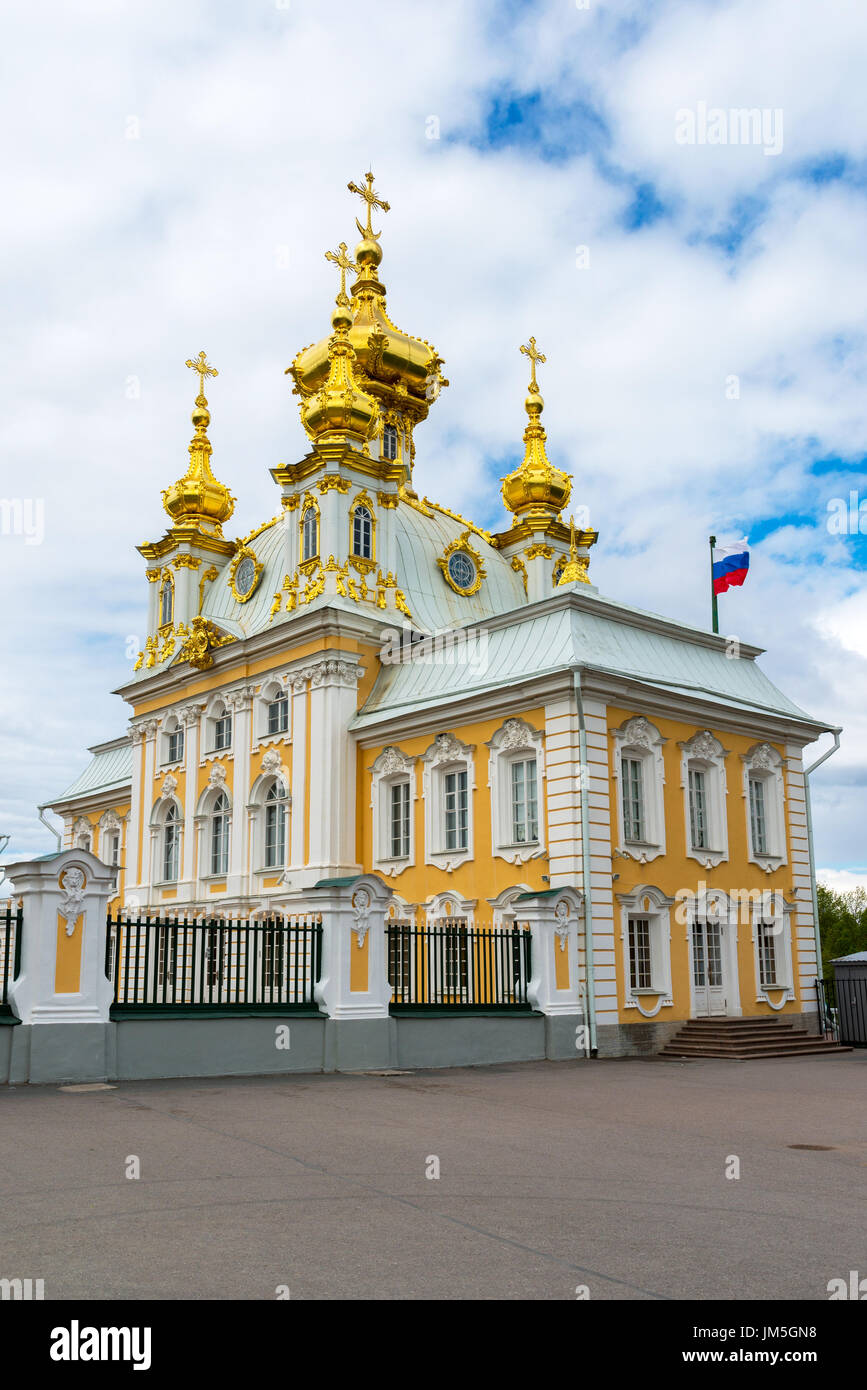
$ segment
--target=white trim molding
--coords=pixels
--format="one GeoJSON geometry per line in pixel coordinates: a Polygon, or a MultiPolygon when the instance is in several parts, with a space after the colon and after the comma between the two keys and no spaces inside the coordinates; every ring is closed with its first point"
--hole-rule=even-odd
{"type": "Polygon", "coordinates": [[[753,903],[751,931],[756,992],[756,1002],[766,1003],[773,1011],[780,1011],[786,1003],[795,1000],[792,948],[791,913],[796,910],[796,904],[787,903],[780,892],[770,892],[770,903],[753,903]],[[760,936],[766,931],[774,944],[775,985],[763,985],[760,961],[760,936]],[[778,995],[776,1002],[768,996],[778,995]]]}
{"type": "Polygon", "coordinates": [[[639,885],[628,892],[616,894],[621,910],[621,941],[624,989],[624,1007],[637,1009],[646,1018],[654,1018],[663,1006],[673,1006],[671,962],[671,909],[676,901],[654,885],[639,885]],[[630,923],[632,919],[647,919],[647,947],[649,954],[650,982],[648,986],[632,986],[630,950],[630,923]]]}
{"type": "Polygon", "coordinates": [[[769,874],[787,862],[784,779],[783,774],[783,757],[767,742],[755,744],[741,759],[743,766],[743,790],[749,857],[750,862],[757,864],[769,874]],[[764,851],[756,848],[754,841],[750,785],[751,780],[761,783],[766,847],[764,851]]]}
{"type": "Polygon", "coordinates": [[[695,732],[689,740],[677,743],[682,751],[681,766],[681,781],[684,803],[686,856],[697,860],[705,869],[711,869],[728,860],[727,801],[726,759],[729,753],[709,730],[695,732]],[[703,776],[706,847],[693,848],[692,839],[689,776],[691,771],[703,776]]]}
{"type": "Polygon", "coordinates": [[[490,789],[491,807],[492,855],[503,859],[511,865],[516,865],[545,855],[543,784],[545,775],[543,734],[521,718],[509,717],[501,726],[486,745],[490,749],[488,785],[490,789]],[[536,761],[536,840],[517,843],[513,838],[510,773],[512,764],[532,757],[536,761]]]}
{"type": "Polygon", "coordinates": [[[475,789],[474,746],[464,745],[449,731],[437,735],[424,754],[423,763],[423,796],[425,811],[425,861],[449,873],[474,857],[474,795],[475,789]],[[446,848],[445,843],[445,802],[444,779],[448,773],[466,771],[467,793],[467,844],[465,848],[446,848]]]}
{"type": "Polygon", "coordinates": [[[371,799],[374,869],[393,878],[415,864],[415,805],[417,797],[416,757],[408,755],[396,746],[390,745],[384,748],[371,767],[371,799]],[[391,789],[399,785],[409,786],[408,841],[407,854],[395,856],[392,852],[391,833],[391,789]]]}
{"type": "Polygon", "coordinates": [[[612,776],[615,786],[617,825],[616,847],[622,857],[635,859],[642,865],[666,853],[666,839],[664,795],[665,779],[663,748],[667,741],[647,718],[639,715],[626,720],[621,726],[609,730],[614,744],[614,764],[612,776]],[[643,832],[641,839],[627,840],[625,827],[622,762],[624,756],[639,762],[641,768],[643,832]]]}

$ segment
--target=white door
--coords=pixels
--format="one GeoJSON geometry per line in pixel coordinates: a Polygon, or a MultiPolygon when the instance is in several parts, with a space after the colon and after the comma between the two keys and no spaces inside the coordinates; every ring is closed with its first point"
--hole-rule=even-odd
{"type": "Polygon", "coordinates": [[[726,1015],[726,1007],[722,936],[722,928],[719,922],[700,919],[692,923],[693,986],[696,1017],[726,1015]]]}

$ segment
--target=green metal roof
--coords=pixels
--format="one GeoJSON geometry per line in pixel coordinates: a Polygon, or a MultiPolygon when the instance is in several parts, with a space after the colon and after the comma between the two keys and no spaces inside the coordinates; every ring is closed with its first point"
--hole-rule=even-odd
{"type": "Polygon", "coordinates": [[[79,797],[130,785],[132,773],[132,747],[126,738],[95,746],[91,751],[94,755],[91,762],[80,776],[61,794],[46,801],[45,805],[52,806],[79,797]]]}

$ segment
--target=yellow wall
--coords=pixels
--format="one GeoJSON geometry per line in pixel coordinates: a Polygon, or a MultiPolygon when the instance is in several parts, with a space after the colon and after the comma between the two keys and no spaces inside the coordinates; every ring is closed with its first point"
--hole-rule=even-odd
{"type": "MultiPolygon", "coordinates": [[[[726,760],[728,859],[712,869],[705,869],[696,859],[687,856],[687,830],[679,744],[707,725],[694,725],[648,715],[664,739],[666,853],[645,865],[618,856],[613,859],[614,872],[620,875],[615,883],[614,934],[620,1019],[624,1022],[638,1022],[635,1010],[621,1007],[625,996],[624,959],[621,938],[622,915],[616,894],[629,892],[641,885],[656,886],[670,898],[680,890],[696,891],[703,880],[708,890],[774,890],[784,893],[788,902],[793,898],[790,832],[787,803],[786,811],[788,863],[768,875],[758,864],[749,862],[748,809],[744,794],[742,755],[765,738],[758,736],[748,737],[710,726],[710,731],[728,752],[726,760]]],[[[686,926],[675,918],[676,906],[671,909],[671,960],[673,1007],[664,1011],[665,1022],[688,1016],[690,996],[689,959],[686,926]]],[[[744,1016],[769,1015],[769,1005],[756,1000],[757,986],[751,926],[742,920],[738,923],[738,967],[741,1010],[744,1016]]],[[[612,845],[618,844],[616,821],[617,811],[613,741],[609,740],[612,845]]],[[[645,711],[609,706],[606,717],[609,728],[621,726],[625,721],[645,711]]],[[[792,959],[797,991],[797,939],[792,920],[792,959]]],[[[797,997],[780,1012],[799,1012],[802,1006],[797,997]]],[[[784,745],[773,744],[780,756],[785,757],[784,745]]],[[[779,1002],[779,994],[771,992],[774,1003],[779,1002]]]]}
{"type": "MultiPolygon", "coordinates": [[[[446,726],[441,715],[425,735],[393,739],[374,748],[358,750],[358,812],[359,860],[367,871],[375,872],[371,803],[372,767],[384,748],[394,744],[406,755],[419,759],[414,768],[415,783],[414,822],[415,864],[387,882],[407,902],[423,902],[435,894],[450,891],[471,900],[478,899],[476,921],[490,920],[492,910],[486,900],[521,881],[533,889],[545,890],[549,885],[542,880],[548,872],[548,854],[513,866],[500,857],[493,857],[493,834],[491,820],[491,796],[488,784],[490,750],[486,745],[503,725],[504,717],[501,713],[494,718],[468,724],[448,725],[449,731],[463,743],[474,747],[474,789],[472,793],[473,859],[449,873],[425,861],[425,839],[422,758],[436,736],[446,726]]],[[[536,729],[545,730],[545,710],[536,706],[518,715],[536,729]]],[[[545,785],[542,778],[540,824],[545,825],[547,817],[545,785]]]]}

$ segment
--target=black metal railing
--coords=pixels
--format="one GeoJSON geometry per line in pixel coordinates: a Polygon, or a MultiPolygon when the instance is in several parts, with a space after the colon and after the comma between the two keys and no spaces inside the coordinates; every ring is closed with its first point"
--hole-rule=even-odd
{"type": "Polygon", "coordinates": [[[239,1009],[265,1012],[315,1008],[313,990],[321,972],[322,926],[319,915],[255,920],[144,916],[108,918],[105,970],[115,987],[115,1010],[191,1012],[209,1009],[239,1009]]]}
{"type": "Polygon", "coordinates": [[[816,979],[815,983],[819,1022],[819,1032],[829,1039],[839,1040],[839,1018],[836,1003],[835,981],[832,976],[824,979],[816,979]]]}
{"type": "Polygon", "coordinates": [[[525,1011],[531,1007],[526,993],[531,974],[531,934],[529,928],[469,925],[456,918],[419,928],[408,922],[389,923],[386,928],[388,977],[393,988],[392,1011],[432,1008],[457,1011],[471,1009],[525,1011]]]}
{"type": "Polygon", "coordinates": [[[20,970],[21,948],[23,924],[23,909],[8,900],[0,903],[0,1012],[8,1016],[12,1011],[8,1001],[8,985],[17,978],[20,970]]]}
{"type": "Polygon", "coordinates": [[[860,1047],[867,1046],[867,978],[859,972],[841,969],[835,976],[816,981],[821,1028],[842,1045],[860,1047]]]}

